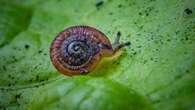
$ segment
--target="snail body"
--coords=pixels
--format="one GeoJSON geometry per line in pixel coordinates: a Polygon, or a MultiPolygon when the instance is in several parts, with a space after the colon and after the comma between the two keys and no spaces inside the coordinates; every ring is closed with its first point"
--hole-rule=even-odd
{"type": "MultiPolygon", "coordinates": [[[[103,33],[96,29],[92,27],[86,26],[74,26],[64,30],[63,32],[59,33],[55,39],[53,41],[50,48],[50,57],[53,64],[58,71],[66,75],[71,76],[76,75],[85,74],[93,70],[97,65],[100,61],[102,57],[107,57],[111,56],[118,50],[124,46],[124,44],[122,45],[118,44],[118,46],[113,47],[109,40],[103,33]]],[[[119,43],[117,40],[115,43],[119,43]]],[[[125,43],[128,44],[130,43],[125,43]]]]}

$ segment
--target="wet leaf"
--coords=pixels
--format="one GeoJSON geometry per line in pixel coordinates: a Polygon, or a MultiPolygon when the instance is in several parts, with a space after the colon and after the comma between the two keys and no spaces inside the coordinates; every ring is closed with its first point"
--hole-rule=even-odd
{"type": "Polygon", "coordinates": [[[195,108],[195,93],[194,95],[195,87],[195,30],[195,8],[193,0],[106,0],[49,0],[45,1],[41,0],[14,0],[10,2],[6,0],[1,0],[0,3],[0,93],[0,109],[18,109],[22,110],[47,109],[63,109],[78,110],[94,109],[101,110],[136,109],[141,110],[145,109],[168,110],[190,110],[195,108]],[[122,41],[131,41],[131,46],[125,49],[120,57],[101,65],[96,70],[85,76],[69,77],[59,74],[51,63],[49,55],[49,48],[52,41],[59,32],[68,27],[75,25],[90,25],[100,30],[107,35],[112,42],[113,42],[117,32],[121,31],[122,37],[122,41]]]}

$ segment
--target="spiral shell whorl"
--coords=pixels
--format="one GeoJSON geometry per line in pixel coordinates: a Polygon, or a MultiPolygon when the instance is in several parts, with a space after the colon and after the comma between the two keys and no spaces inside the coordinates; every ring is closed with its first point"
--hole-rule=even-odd
{"type": "Polygon", "coordinates": [[[97,62],[100,60],[101,54],[101,49],[99,46],[100,43],[104,43],[111,47],[112,49],[112,47],[109,41],[105,35],[97,30],[93,28],[86,26],[79,26],[77,27],[72,27],[65,30],[58,35],[53,42],[50,51],[51,55],[51,59],[54,65],[58,70],[64,74],[72,76],[73,75],[77,74],[82,73],[82,71],[86,72],[85,70],[89,71],[95,67],[97,62]]]}
{"type": "Polygon", "coordinates": [[[63,60],[69,65],[66,66],[70,65],[69,68],[72,69],[78,69],[85,66],[85,64],[90,63],[91,60],[93,56],[99,52],[99,48],[98,48],[96,43],[92,42],[89,38],[86,37],[88,36],[73,36],[68,38],[66,39],[68,40],[64,41],[63,45],[61,49],[62,49],[61,53],[64,58],[63,60]]]}

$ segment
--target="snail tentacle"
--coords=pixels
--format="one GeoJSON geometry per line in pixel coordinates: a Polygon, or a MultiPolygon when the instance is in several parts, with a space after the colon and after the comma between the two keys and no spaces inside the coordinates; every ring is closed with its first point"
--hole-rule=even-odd
{"type": "Polygon", "coordinates": [[[120,43],[121,34],[122,33],[118,32],[115,39],[114,43],[112,44],[113,52],[114,53],[118,51],[120,49],[127,46],[130,46],[132,44],[130,42],[120,43]]]}

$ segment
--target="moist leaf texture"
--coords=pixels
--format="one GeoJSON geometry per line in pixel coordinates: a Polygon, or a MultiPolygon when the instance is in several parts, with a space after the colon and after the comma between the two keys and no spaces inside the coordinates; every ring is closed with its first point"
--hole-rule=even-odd
{"type": "Polygon", "coordinates": [[[195,51],[195,0],[99,0],[27,0],[12,0],[11,2],[6,0],[0,0],[0,94],[0,109],[13,110],[69,110],[128,110],[193,110],[195,107],[195,51]],[[121,42],[130,41],[132,46],[125,48],[121,56],[115,60],[107,62],[89,74],[84,76],[68,77],[60,74],[53,66],[50,60],[49,53],[49,48],[52,41],[59,32],[70,26],[76,25],[88,25],[96,28],[100,30],[113,42],[116,36],[117,32],[121,32],[122,37],[121,42]]]}

